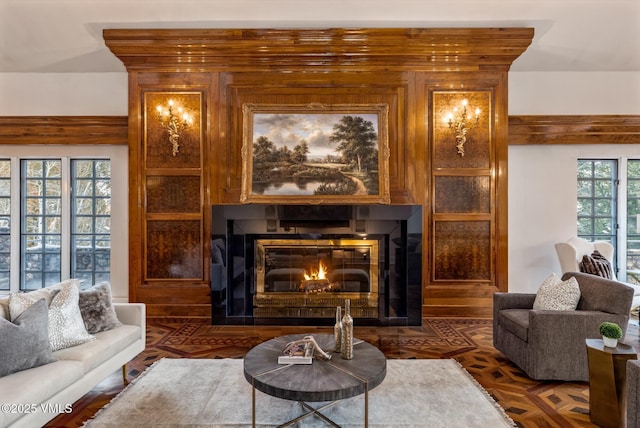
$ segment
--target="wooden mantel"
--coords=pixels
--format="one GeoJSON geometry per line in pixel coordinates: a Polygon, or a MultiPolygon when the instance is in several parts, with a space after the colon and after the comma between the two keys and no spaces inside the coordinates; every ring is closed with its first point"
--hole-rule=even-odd
{"type": "Polygon", "coordinates": [[[182,30],[106,29],[103,33],[106,44],[117,57],[121,59],[129,71],[156,71],[191,72],[221,70],[288,70],[320,71],[363,68],[370,69],[425,71],[476,71],[485,69],[508,70],[513,61],[522,54],[532,41],[534,28],[379,28],[339,29],[188,29],[182,30]]]}

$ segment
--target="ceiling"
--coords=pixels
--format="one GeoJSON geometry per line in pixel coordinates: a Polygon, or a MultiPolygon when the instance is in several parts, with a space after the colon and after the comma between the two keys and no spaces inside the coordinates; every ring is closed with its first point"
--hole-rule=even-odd
{"type": "Polygon", "coordinates": [[[640,0],[0,0],[0,72],[21,73],[122,72],[126,69],[104,44],[101,30],[109,28],[270,28],[403,27],[534,27],[535,35],[532,44],[513,64],[512,71],[640,71],[640,0]]]}

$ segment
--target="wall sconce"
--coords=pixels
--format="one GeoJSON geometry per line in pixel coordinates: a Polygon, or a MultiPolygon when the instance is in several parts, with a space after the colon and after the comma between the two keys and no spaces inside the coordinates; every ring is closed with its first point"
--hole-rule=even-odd
{"type": "Polygon", "coordinates": [[[183,111],[182,107],[177,106],[177,114],[174,110],[174,101],[169,99],[168,106],[165,110],[161,105],[157,105],[157,117],[162,127],[167,129],[168,139],[172,146],[172,155],[175,156],[179,153],[179,142],[180,132],[192,124],[193,120],[190,115],[183,111]]]}
{"type": "Polygon", "coordinates": [[[467,113],[467,108],[468,102],[465,98],[462,102],[462,109],[458,113],[458,107],[454,107],[453,112],[451,112],[445,117],[445,121],[448,125],[449,129],[452,130],[455,136],[457,151],[460,156],[464,156],[464,145],[466,141],[466,135],[479,121],[480,111],[479,107],[475,109],[475,116],[473,117],[467,113]]]}

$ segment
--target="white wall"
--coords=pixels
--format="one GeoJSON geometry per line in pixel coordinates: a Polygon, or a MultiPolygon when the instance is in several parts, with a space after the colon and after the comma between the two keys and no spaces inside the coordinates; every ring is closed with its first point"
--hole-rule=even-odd
{"type": "MultiPolygon", "coordinates": [[[[576,162],[578,157],[597,157],[640,156],[640,141],[638,145],[610,146],[510,146],[509,152],[509,290],[516,292],[535,291],[544,278],[554,271],[560,273],[553,244],[576,233],[576,162]]],[[[626,72],[607,73],[603,72],[579,73],[557,72],[512,72],[509,76],[509,115],[540,115],[640,114],[640,73],[626,72]]],[[[53,74],[22,74],[0,73],[0,116],[21,115],[127,115],[127,73],[53,74]]],[[[122,163],[126,165],[126,151],[122,156],[122,163]]]]}
{"type": "MultiPolygon", "coordinates": [[[[576,178],[578,158],[608,158],[631,157],[640,158],[640,140],[637,145],[545,145],[509,146],[509,290],[513,292],[535,292],[543,280],[553,272],[561,273],[554,246],[556,242],[564,241],[576,234],[576,178]]],[[[640,114],[640,73],[511,73],[509,79],[509,115],[567,115],[640,114]]]]}
{"type": "Polygon", "coordinates": [[[127,73],[0,73],[0,116],[45,116],[49,115],[70,116],[126,116],[128,109],[128,80],[127,73]]]}

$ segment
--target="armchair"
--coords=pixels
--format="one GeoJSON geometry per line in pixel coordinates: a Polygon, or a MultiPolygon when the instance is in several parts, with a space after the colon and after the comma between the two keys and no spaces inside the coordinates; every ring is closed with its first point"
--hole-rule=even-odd
{"type": "Polygon", "coordinates": [[[574,275],[578,283],[581,295],[577,308],[573,311],[533,310],[536,293],[514,293],[496,292],[493,297],[493,345],[531,378],[542,380],[588,381],[589,377],[585,338],[600,338],[599,325],[606,320],[620,325],[626,335],[633,293],[633,289],[620,282],[578,272],[567,272],[562,277],[563,282],[574,275]]]}
{"type": "MultiPolygon", "coordinates": [[[[579,265],[584,255],[590,255],[596,250],[611,263],[613,259],[614,249],[611,243],[604,241],[597,241],[591,242],[582,238],[572,237],[566,242],[556,243],[555,247],[561,267],[562,273],[571,272],[580,272],[579,265]]],[[[615,272],[611,272],[614,274],[613,279],[615,279],[615,272]]]]}

